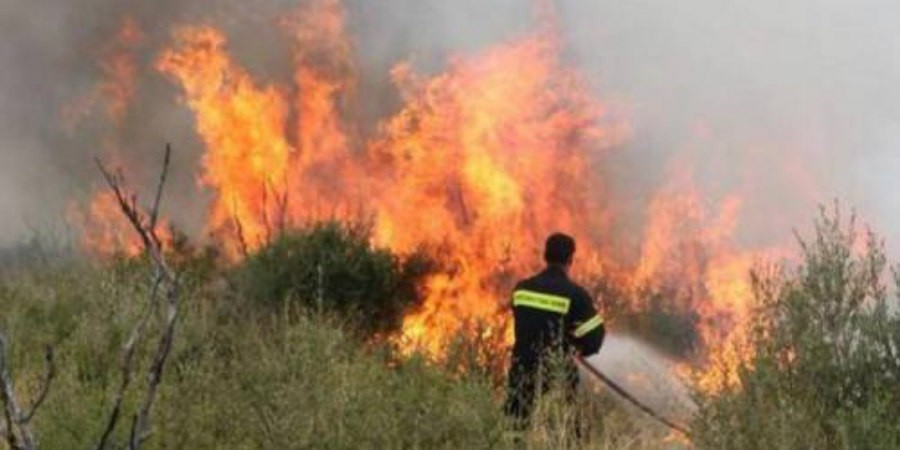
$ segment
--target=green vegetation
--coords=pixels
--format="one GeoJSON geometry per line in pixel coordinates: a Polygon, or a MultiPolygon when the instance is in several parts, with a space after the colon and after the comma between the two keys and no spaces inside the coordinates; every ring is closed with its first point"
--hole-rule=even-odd
{"type": "Polygon", "coordinates": [[[800,240],[803,256],[802,264],[791,272],[777,269],[756,272],[753,278],[758,306],[754,347],[757,356],[738,372],[742,388],[727,389],[720,395],[700,395],[700,409],[693,425],[696,446],[701,449],[720,450],[783,449],[788,450],[887,449],[900,448],[900,317],[892,306],[887,284],[887,265],[882,243],[869,232],[862,243],[851,219],[849,226],[842,225],[838,210],[832,213],[823,212],[811,240],[800,240]]]}
{"type": "MultiPolygon", "coordinates": [[[[223,281],[234,275],[220,272],[201,255],[179,261],[185,275],[181,321],[152,418],[152,434],[144,449],[558,449],[573,445],[569,416],[571,409],[551,395],[542,406],[533,431],[526,434],[521,447],[501,411],[502,392],[485,371],[460,372],[458,361],[470,358],[478,343],[461,343],[454,351],[453,371],[419,357],[398,357],[391,348],[353,330],[357,317],[344,318],[341,307],[319,311],[304,302],[284,302],[267,309],[256,309],[260,297],[242,301],[244,286],[223,281]],[[257,313],[247,314],[247,305],[257,313]]],[[[27,404],[35,396],[43,370],[43,347],[50,343],[56,350],[58,376],[31,427],[43,449],[92,449],[101,434],[120,379],[120,348],[146,304],[150,266],[141,260],[122,260],[97,267],[74,259],[66,264],[21,266],[0,276],[0,329],[10,338],[11,363],[19,397],[27,404]]],[[[641,422],[606,398],[590,421],[596,424],[588,449],[656,449],[664,431],[641,422]]],[[[126,411],[132,410],[147,382],[143,378],[156,342],[146,340],[138,350],[139,370],[126,399],[126,411]]],[[[395,271],[395,257],[374,251],[374,259],[385,262],[378,270],[395,271]]],[[[113,440],[120,445],[127,436],[127,420],[118,428],[113,440]]],[[[317,239],[333,238],[334,229],[325,229],[317,239]]],[[[353,259],[373,256],[361,249],[353,259]]],[[[358,264],[367,273],[375,263],[358,264]]]]}
{"type": "MultiPolygon", "coordinates": [[[[325,224],[287,235],[234,269],[220,269],[209,252],[182,248],[172,259],[183,275],[183,307],[176,340],[152,416],[152,434],[145,449],[575,449],[574,412],[586,410],[590,426],[582,448],[646,450],[683,447],[666,442],[667,430],[605,396],[588,396],[574,409],[560,398],[560,392],[544,397],[530,431],[517,435],[501,411],[503,391],[497,375],[500,358],[491,344],[460,338],[441,365],[419,356],[401,356],[378,334],[393,327],[402,310],[415,300],[416,279],[429,269],[425,259],[407,261],[370,246],[364,230],[325,224]],[[359,323],[368,317],[370,327],[359,333],[359,323]]],[[[892,284],[882,244],[870,233],[860,235],[835,213],[822,215],[812,239],[800,241],[803,259],[795,268],[758,270],[752,275],[757,305],[752,360],[739,370],[740,385],[715,394],[697,394],[698,412],[690,425],[696,449],[900,449],[900,320],[892,298],[900,277],[895,270],[892,284]]],[[[97,443],[120,379],[120,352],[131,328],[145,307],[151,266],[141,259],[111,261],[99,267],[70,256],[32,258],[26,249],[17,249],[12,262],[0,269],[0,329],[10,339],[10,362],[19,397],[27,404],[36,396],[43,373],[43,346],[55,347],[58,376],[31,427],[43,449],[90,449],[97,443]]],[[[138,349],[138,376],[125,398],[127,412],[139,401],[155,342],[147,340],[138,349]]],[[[119,444],[125,439],[128,426],[120,426],[113,438],[119,444]]]]}
{"type": "Polygon", "coordinates": [[[402,315],[416,300],[418,281],[429,269],[429,263],[424,257],[417,255],[403,259],[384,249],[372,248],[369,229],[359,225],[344,225],[334,222],[326,222],[287,232],[272,243],[249,257],[236,271],[235,275],[241,299],[270,312],[280,310],[286,302],[355,319],[359,329],[370,333],[395,329],[402,315]]]}

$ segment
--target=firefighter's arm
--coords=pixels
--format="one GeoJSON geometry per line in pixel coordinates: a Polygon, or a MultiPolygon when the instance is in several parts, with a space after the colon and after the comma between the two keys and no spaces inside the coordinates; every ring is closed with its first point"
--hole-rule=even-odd
{"type": "Polygon", "coordinates": [[[602,346],[605,336],[605,326],[603,318],[598,314],[589,295],[585,292],[580,292],[573,305],[570,331],[573,341],[581,356],[587,357],[598,352],[602,346]]]}

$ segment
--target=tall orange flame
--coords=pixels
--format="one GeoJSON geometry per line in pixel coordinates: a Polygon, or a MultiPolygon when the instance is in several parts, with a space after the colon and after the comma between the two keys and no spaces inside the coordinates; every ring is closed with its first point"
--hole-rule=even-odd
{"type": "Polygon", "coordinates": [[[380,135],[367,147],[353,151],[337,104],[352,86],[349,47],[343,36],[343,12],[337,2],[322,0],[284,24],[297,43],[295,81],[299,100],[293,105],[299,124],[295,139],[289,138],[287,119],[291,105],[286,88],[260,87],[226,54],[224,36],[210,27],[185,27],[176,32],[176,48],[163,52],[156,66],[181,84],[187,105],[197,113],[197,127],[207,146],[202,181],[217,193],[209,224],[213,231],[236,227],[250,250],[266,242],[271,218],[285,215],[290,223],[323,214],[315,210],[317,197],[339,208],[329,213],[342,219],[351,215],[353,205],[367,205],[363,213],[374,217],[376,242],[406,253],[424,244],[445,248],[447,272],[431,278],[427,284],[428,297],[421,311],[406,319],[404,338],[421,342],[434,352],[468,321],[499,322],[503,304],[500,288],[509,286],[512,276],[534,266],[541,237],[556,229],[567,229],[589,242],[599,224],[587,192],[602,187],[588,169],[593,154],[614,144],[620,131],[600,125],[606,114],[574,71],[561,66],[554,34],[546,29],[470,58],[457,58],[446,73],[426,80],[415,75],[407,65],[397,66],[393,75],[407,105],[380,127],[380,135]],[[273,199],[282,195],[291,199],[278,206],[273,199]]]}
{"type": "Polygon", "coordinates": [[[197,130],[207,147],[203,162],[202,183],[214,189],[215,195],[208,224],[212,230],[237,230],[240,242],[229,242],[228,250],[234,255],[245,246],[256,248],[264,242],[271,226],[267,219],[276,215],[278,203],[273,200],[284,194],[292,149],[284,134],[288,111],[282,92],[273,86],[259,87],[243,69],[235,64],[225,50],[225,37],[212,27],[184,27],[176,31],[177,48],[164,51],[158,61],[157,68],[177,80],[184,90],[186,104],[197,113],[197,130]]]}
{"type": "Polygon", "coordinates": [[[174,31],[174,44],[160,54],[155,67],[180,87],[184,104],[196,115],[196,130],[206,147],[198,182],[213,193],[207,225],[235,261],[264,245],[286,228],[310,220],[324,218],[372,220],[375,243],[404,253],[427,247],[439,257],[443,270],[426,280],[424,304],[406,317],[397,340],[407,348],[421,348],[432,355],[440,355],[449,341],[479,322],[490,339],[508,340],[507,291],[515,280],[540,266],[540,246],[546,234],[562,229],[579,240],[578,262],[583,274],[606,275],[615,270],[615,281],[633,290],[646,285],[665,290],[672,308],[698,313],[700,338],[709,351],[709,359],[734,364],[746,355],[731,355],[724,344],[739,339],[749,313],[750,289],[747,273],[757,253],[740,250],[732,240],[741,204],[739,197],[726,199],[719,208],[707,208],[689,183],[663,189],[649,206],[643,242],[637,263],[617,262],[609,251],[613,202],[596,167],[606,153],[629,136],[628,124],[617,120],[592,94],[585,80],[561,59],[558,35],[548,12],[536,31],[470,56],[453,58],[443,73],[425,77],[406,64],[397,65],[391,74],[403,102],[399,110],[379,124],[376,136],[358,136],[359,126],[349,119],[356,83],[353,48],[346,32],[346,13],[339,0],[315,0],[278,22],[292,44],[294,70],[289,85],[267,84],[256,79],[229,54],[225,34],[211,26],[181,26],[174,31]]]}
{"type": "Polygon", "coordinates": [[[593,232],[599,232],[601,212],[591,206],[590,192],[599,193],[602,186],[589,169],[593,154],[610,147],[617,130],[602,125],[606,112],[590,95],[578,75],[560,64],[555,36],[542,31],[471,57],[455,59],[446,73],[427,80],[420,79],[405,65],[393,72],[407,105],[382,127],[383,138],[371,150],[386,167],[381,167],[377,239],[400,249],[410,249],[421,243],[437,241],[447,245],[452,274],[433,277],[428,284],[428,296],[422,310],[405,318],[404,337],[425,345],[432,352],[439,352],[446,338],[453,337],[468,320],[505,325],[506,292],[514,278],[534,269],[540,260],[539,245],[547,234],[557,229],[567,230],[582,239],[586,262],[593,256],[593,232]]]}

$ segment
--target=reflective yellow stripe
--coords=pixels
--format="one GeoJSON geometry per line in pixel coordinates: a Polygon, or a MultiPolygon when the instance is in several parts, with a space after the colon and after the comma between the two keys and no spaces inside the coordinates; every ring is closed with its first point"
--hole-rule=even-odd
{"type": "Polygon", "coordinates": [[[552,295],[526,290],[519,290],[514,292],[514,306],[519,306],[532,308],[561,314],[565,314],[569,311],[570,300],[565,297],[552,295]]]}
{"type": "Polygon", "coordinates": [[[604,321],[599,315],[595,315],[594,317],[589,320],[578,326],[574,332],[574,336],[578,338],[582,337],[602,325],[604,321]]]}

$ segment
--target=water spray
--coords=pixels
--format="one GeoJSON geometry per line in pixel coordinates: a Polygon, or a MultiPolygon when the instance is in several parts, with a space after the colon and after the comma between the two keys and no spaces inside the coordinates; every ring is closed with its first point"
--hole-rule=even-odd
{"type": "Polygon", "coordinates": [[[597,368],[588,362],[581,356],[576,356],[576,362],[580,365],[599,381],[637,408],[668,428],[676,431],[690,438],[690,432],[684,427],[674,423],[643,403],[614,381],[603,373],[597,368]]]}

